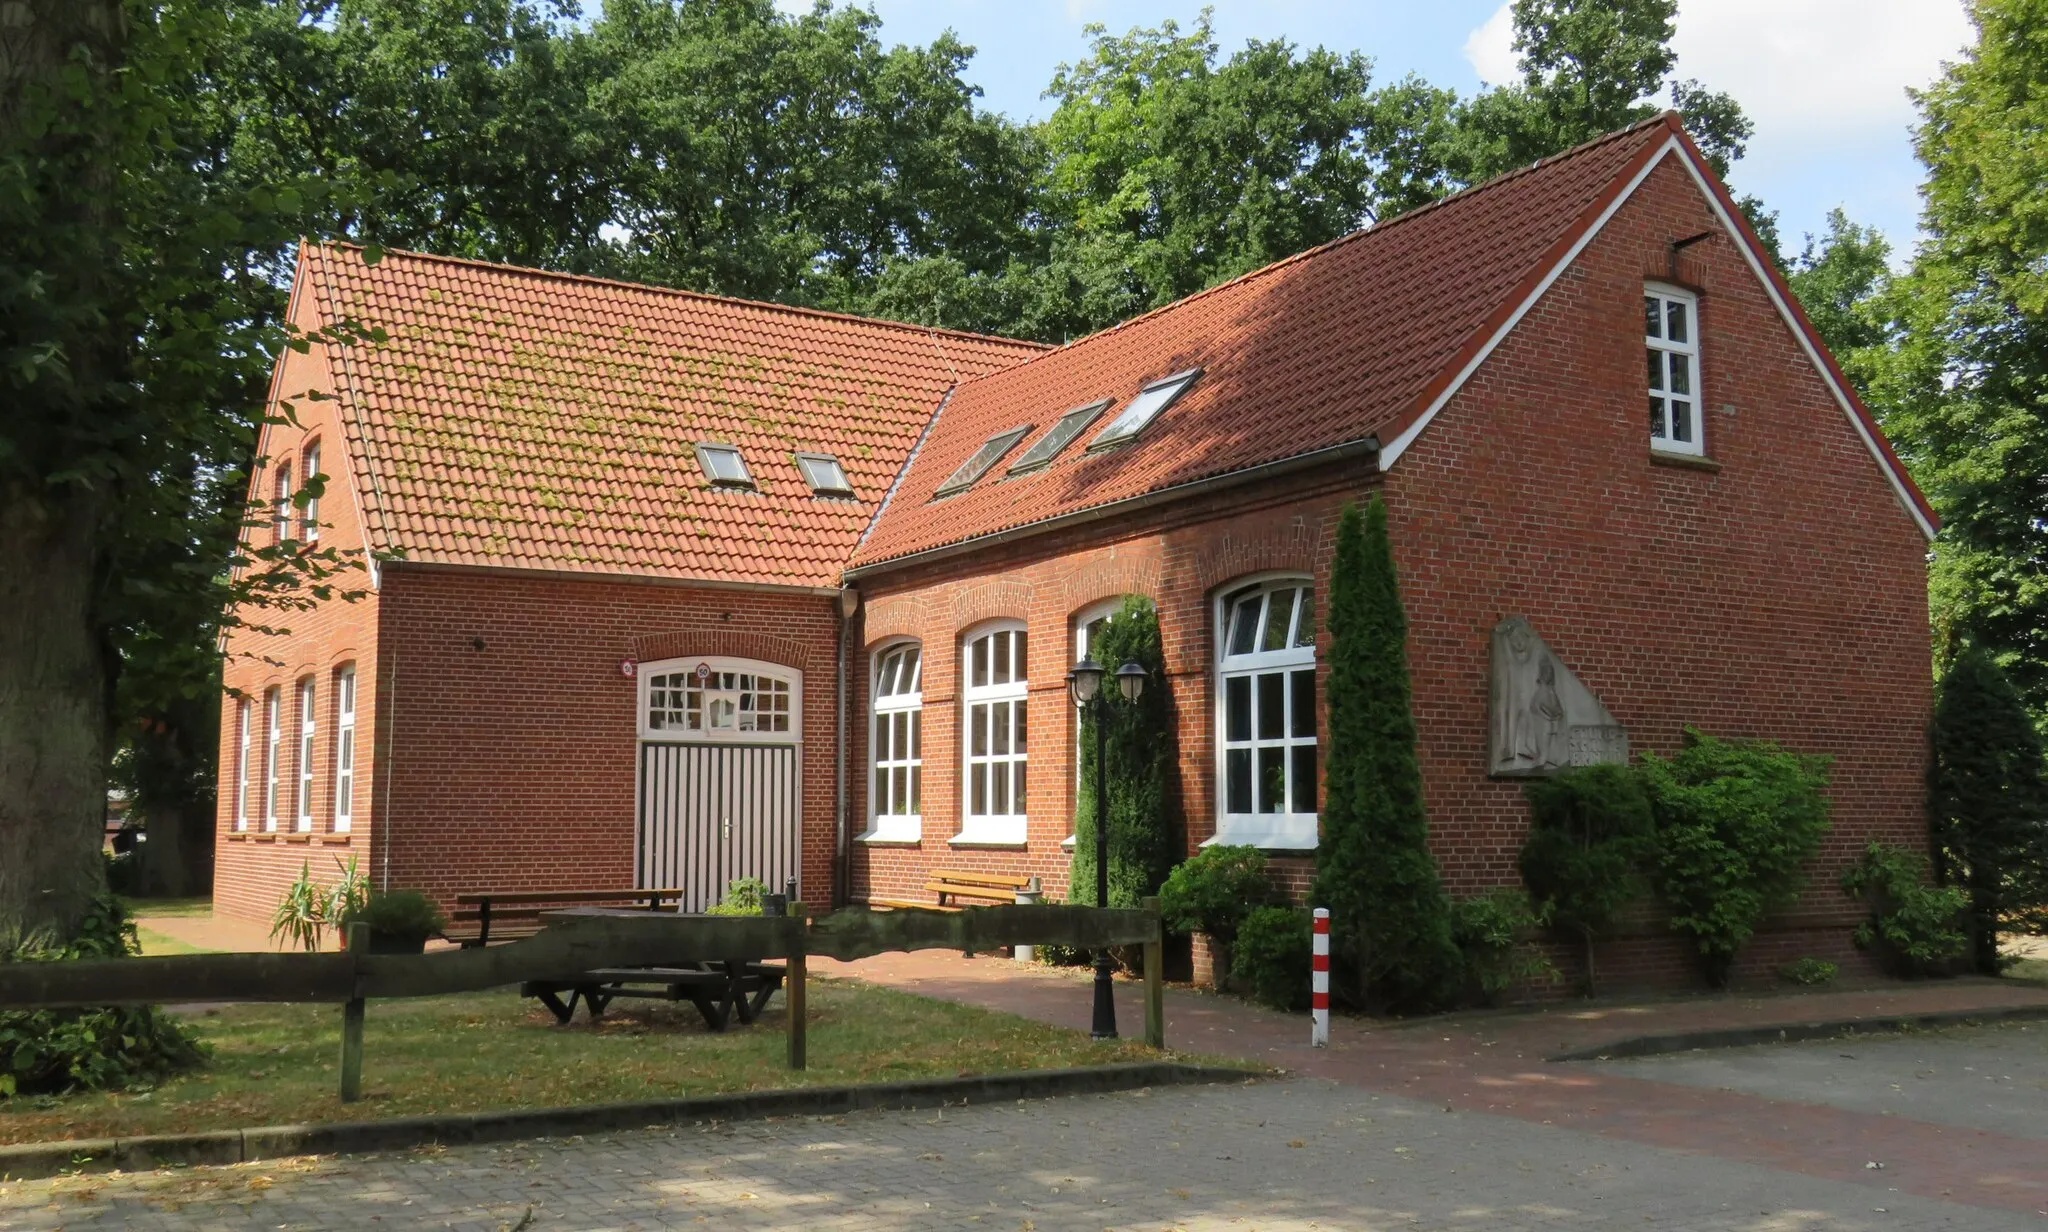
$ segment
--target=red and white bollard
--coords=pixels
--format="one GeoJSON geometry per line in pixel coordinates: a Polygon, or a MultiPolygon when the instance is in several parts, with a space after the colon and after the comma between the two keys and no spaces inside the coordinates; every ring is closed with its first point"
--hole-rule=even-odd
{"type": "Polygon", "coordinates": [[[1327,1047],[1329,1042],[1330,997],[1329,992],[1330,967],[1329,910],[1324,908],[1315,908],[1313,914],[1312,964],[1312,1047],[1327,1047]]]}

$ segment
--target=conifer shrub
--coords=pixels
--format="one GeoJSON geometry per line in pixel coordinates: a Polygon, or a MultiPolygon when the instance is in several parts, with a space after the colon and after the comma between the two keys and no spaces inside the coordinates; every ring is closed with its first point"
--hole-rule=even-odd
{"type": "Polygon", "coordinates": [[[1539,913],[1582,945],[1588,995],[1597,992],[1595,944],[1609,932],[1619,914],[1646,891],[1640,869],[1651,849],[1655,826],[1650,797],[1641,774],[1627,766],[1603,764],[1575,768],[1528,784],[1524,790],[1531,809],[1531,830],[1519,858],[1520,872],[1539,913]]]}
{"type": "Polygon", "coordinates": [[[1339,520],[1328,605],[1327,766],[1313,902],[1332,911],[1333,986],[1354,1003],[1400,1012],[1432,1009],[1454,998],[1461,984],[1461,960],[1452,936],[1450,907],[1430,851],[1406,656],[1406,625],[1388,531],[1385,505],[1376,495],[1365,512],[1347,505],[1339,520]]]}
{"type": "Polygon", "coordinates": [[[1257,1002],[1279,1010],[1295,1012],[1309,1008],[1311,988],[1313,925],[1310,912],[1302,907],[1262,906],[1247,914],[1237,934],[1231,969],[1233,980],[1257,1002]]]}
{"type": "MultiPolygon", "coordinates": [[[[149,1086],[165,1076],[200,1065],[207,1059],[205,1049],[183,1024],[153,1006],[108,1007],[0,1012],[0,1110],[8,1098],[83,1089],[132,1089],[149,1086]]],[[[82,921],[76,935],[61,947],[25,949],[0,958],[9,961],[51,961],[122,958],[140,954],[135,930],[118,898],[105,894],[82,921]]]]}
{"type": "Polygon", "coordinates": [[[1922,855],[1872,841],[1861,859],[1844,873],[1840,884],[1845,894],[1865,902],[1871,915],[1858,929],[1855,938],[1858,947],[1873,951],[1895,975],[1915,977],[1946,973],[1952,963],[1971,949],[1967,929],[1970,896],[1960,888],[1930,885],[1929,863],[1922,855]]]}
{"type": "Polygon", "coordinates": [[[1997,943],[2000,931],[2048,932],[2048,791],[2041,738],[2030,715],[2003,670],[1988,652],[1967,646],[1951,660],[1940,682],[1932,731],[1929,806],[1936,876],[1942,883],[1963,888],[1970,898],[1967,929],[1972,967],[1984,974],[1997,974],[2002,966],[1997,943]]]}
{"type": "Polygon", "coordinates": [[[1198,854],[1174,868],[1161,888],[1159,898],[1164,925],[1172,932],[1203,932],[1227,944],[1235,937],[1246,915],[1273,897],[1267,877],[1268,862],[1264,853],[1255,846],[1215,844],[1202,849],[1198,854]]]}
{"type": "Polygon", "coordinates": [[[1646,753],[1641,768],[1652,798],[1657,845],[1652,864],[1652,884],[1671,911],[1670,927],[1691,939],[1710,983],[1724,987],[1735,958],[1767,913],[1792,905],[1805,885],[1807,867],[1829,827],[1828,757],[1796,754],[1764,741],[1723,741],[1688,728],[1686,748],[1669,759],[1646,753]]]}
{"type": "Polygon", "coordinates": [[[1108,770],[1110,907],[1137,908],[1141,899],[1158,891],[1182,849],[1169,772],[1175,764],[1175,726],[1156,609],[1149,599],[1130,595],[1096,638],[1089,655],[1104,666],[1107,707],[1090,706],[1081,714],[1080,769],[1068,902],[1096,906],[1096,778],[1095,724],[1098,709],[1108,710],[1104,752],[1108,770]],[[1147,669],[1146,686],[1136,703],[1124,701],[1114,677],[1117,668],[1132,660],[1147,669]]]}

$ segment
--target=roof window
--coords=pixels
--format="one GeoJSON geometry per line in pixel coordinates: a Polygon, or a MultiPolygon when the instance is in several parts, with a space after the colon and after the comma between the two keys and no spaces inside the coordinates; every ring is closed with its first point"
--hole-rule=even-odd
{"type": "Polygon", "coordinates": [[[990,438],[936,490],[934,498],[949,496],[972,486],[1011,450],[1031,429],[1031,425],[1025,425],[998,434],[990,438]]]}
{"type": "Polygon", "coordinates": [[[695,446],[700,464],[708,480],[716,487],[754,490],[756,485],[738,448],[723,444],[699,443],[695,446]]]}
{"type": "Polygon", "coordinates": [[[1094,422],[1111,405],[1111,400],[1104,399],[1068,412],[1042,437],[1010,467],[1008,473],[1013,476],[1027,473],[1044,468],[1076,437],[1094,422]]]}
{"type": "Polygon", "coordinates": [[[1134,438],[1155,418],[1175,401],[1201,374],[1201,369],[1191,369],[1173,375],[1146,386],[1131,402],[1088,446],[1090,451],[1102,450],[1123,444],[1134,438]]]}
{"type": "Polygon", "coordinates": [[[799,452],[793,456],[805,481],[817,496],[836,497],[851,497],[855,494],[841,464],[835,455],[799,452]]]}

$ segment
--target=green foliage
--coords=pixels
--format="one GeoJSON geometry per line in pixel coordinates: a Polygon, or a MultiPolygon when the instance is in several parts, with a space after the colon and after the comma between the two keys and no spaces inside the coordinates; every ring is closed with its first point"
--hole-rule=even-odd
{"type": "Polygon", "coordinates": [[[321,938],[329,920],[330,893],[311,878],[309,863],[302,862],[301,873],[283,894],[273,915],[270,937],[311,952],[320,949],[321,938]]]}
{"type": "Polygon", "coordinates": [[[1970,900],[1962,889],[1928,885],[1928,860],[1915,853],[1872,842],[1859,862],[1844,872],[1841,883],[1844,893],[1864,901],[1872,915],[1855,933],[1858,946],[1876,950],[1898,975],[1915,976],[1943,973],[1949,963],[1969,950],[1969,939],[1963,927],[1970,900]]]}
{"type": "Polygon", "coordinates": [[[1671,910],[1671,927],[1691,937],[1710,981],[1722,986],[1734,959],[1767,913],[1793,904],[1805,884],[1805,869],[1830,826],[1826,789],[1830,758],[1795,754],[1763,741],[1723,741],[1688,729],[1686,748],[1668,760],[1646,753],[1641,768],[1651,792],[1657,825],[1657,847],[1652,876],[1654,886],[1671,910]]]}
{"type": "Polygon", "coordinates": [[[1982,974],[1999,972],[1999,931],[2048,932],[2048,786],[2040,734],[2011,683],[1989,652],[1972,644],[1952,658],[1939,684],[1933,727],[1929,788],[1930,823],[1939,880],[1968,891],[1972,965],[1982,974]]]}
{"type": "Polygon", "coordinates": [[[764,914],[764,900],[768,890],[765,884],[756,878],[744,877],[730,882],[721,901],[707,909],[706,914],[720,916],[758,916],[764,914]]]}
{"type": "Polygon", "coordinates": [[[1233,949],[1231,976],[1257,1002],[1279,1010],[1297,1012],[1307,1008],[1310,1002],[1313,923],[1310,912],[1300,907],[1262,906],[1248,913],[1241,926],[1233,949]]]}
{"type": "Polygon", "coordinates": [[[1535,906],[1527,893],[1513,888],[1499,888],[1485,894],[1458,901],[1452,907],[1452,935],[1462,955],[1468,982],[1476,990],[1482,1004],[1496,1005],[1502,993],[1518,985],[1544,980],[1555,976],[1555,968],[1529,938],[1530,933],[1548,923],[1546,914],[1535,906]]]}
{"type": "Polygon", "coordinates": [[[1640,869],[1650,848],[1655,822],[1648,793],[1638,772],[1619,765],[1596,765],[1568,770],[1524,787],[1531,808],[1532,828],[1518,860],[1523,880],[1545,919],[1579,938],[1584,950],[1589,994],[1598,989],[1593,946],[1611,927],[1617,915],[1644,892],[1640,869]]]}
{"type": "Polygon", "coordinates": [[[343,907],[333,916],[339,929],[345,930],[352,922],[366,923],[374,932],[394,937],[409,938],[426,938],[439,935],[449,922],[433,900],[420,891],[402,889],[370,893],[361,903],[343,907]]]}
{"type": "MultiPolygon", "coordinates": [[[[22,1095],[147,1086],[162,1077],[203,1063],[206,1053],[182,1024],[155,1007],[128,1007],[0,1012],[0,1099],[22,1095]]],[[[11,961],[53,961],[120,958],[140,953],[134,929],[118,899],[107,894],[96,901],[68,942],[52,948],[18,951],[4,958],[11,961]]]]}
{"type": "Polygon", "coordinates": [[[1451,933],[1450,908],[1430,852],[1406,657],[1406,627],[1383,503],[1376,495],[1366,511],[1347,505],[1338,525],[1328,604],[1329,651],[1327,769],[1313,902],[1332,912],[1333,991],[1342,988],[1352,999],[1402,1011],[1432,1008],[1456,994],[1460,957],[1451,933]]]}
{"type": "Polygon", "coordinates": [[[1168,875],[1181,844],[1172,791],[1176,729],[1156,611],[1149,599],[1133,596],[1093,636],[1089,653],[1109,673],[1102,685],[1103,704],[1089,707],[1081,716],[1080,769],[1075,822],[1075,843],[1071,857],[1069,902],[1095,906],[1096,878],[1096,776],[1095,727],[1100,713],[1107,712],[1104,754],[1108,770],[1110,906],[1135,909],[1142,898],[1154,894],[1168,875]],[[1146,685],[1137,703],[1125,701],[1113,675],[1124,662],[1137,662],[1146,669],[1146,685]]]}
{"type": "Polygon", "coordinates": [[[1826,984],[1834,980],[1839,972],[1838,964],[1811,957],[1805,957],[1781,967],[1779,973],[1787,981],[1804,986],[1817,986],[1826,984]]]}
{"type": "MultiPolygon", "coordinates": [[[[340,875],[329,891],[324,908],[324,918],[342,927],[364,912],[373,896],[369,879],[361,870],[356,856],[352,853],[345,865],[338,858],[335,862],[340,875]]],[[[432,931],[437,932],[442,925],[437,924],[432,931]]]]}
{"type": "Polygon", "coordinates": [[[1267,857],[1254,846],[1208,845],[1191,858],[1174,868],[1159,892],[1160,906],[1165,927],[1175,932],[1203,932],[1228,944],[1236,935],[1246,915],[1271,897],[1271,888],[1267,880],[1267,857]]]}

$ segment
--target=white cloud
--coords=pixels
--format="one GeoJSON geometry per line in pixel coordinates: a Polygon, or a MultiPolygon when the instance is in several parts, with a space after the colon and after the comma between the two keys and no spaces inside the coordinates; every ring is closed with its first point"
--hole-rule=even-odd
{"type": "MultiPolygon", "coordinates": [[[[1674,47],[1679,57],[1674,79],[1694,78],[1733,95],[1757,124],[1761,140],[1833,138],[1899,130],[1913,122],[1913,111],[1905,89],[1927,85],[1939,74],[1942,61],[1956,58],[1975,36],[1959,0],[1692,0],[1680,6],[1674,47]]],[[[1480,78],[1496,84],[1515,75],[1510,8],[1505,4],[1469,36],[1463,50],[1480,78]]]]}

